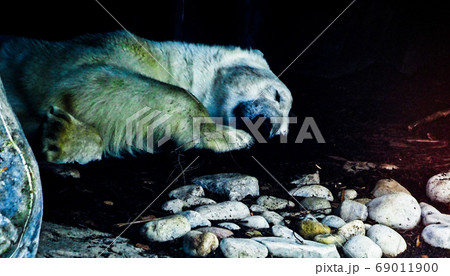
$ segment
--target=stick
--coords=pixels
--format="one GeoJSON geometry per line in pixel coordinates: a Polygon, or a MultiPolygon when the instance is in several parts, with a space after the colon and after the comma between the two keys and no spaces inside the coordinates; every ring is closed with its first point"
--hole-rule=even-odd
{"type": "Polygon", "coordinates": [[[419,120],[408,126],[408,130],[410,131],[417,127],[417,126],[434,121],[440,118],[442,118],[446,117],[450,115],[450,109],[445,110],[439,111],[427,116],[424,118],[419,120]]]}

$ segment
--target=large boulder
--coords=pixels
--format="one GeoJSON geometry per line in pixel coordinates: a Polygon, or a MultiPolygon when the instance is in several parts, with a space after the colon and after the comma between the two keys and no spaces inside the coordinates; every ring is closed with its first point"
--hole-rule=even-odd
{"type": "Polygon", "coordinates": [[[1,80],[0,81],[0,242],[0,257],[34,257],[37,251],[42,215],[42,191],[38,167],[33,153],[25,137],[21,127],[7,100],[1,80]]]}

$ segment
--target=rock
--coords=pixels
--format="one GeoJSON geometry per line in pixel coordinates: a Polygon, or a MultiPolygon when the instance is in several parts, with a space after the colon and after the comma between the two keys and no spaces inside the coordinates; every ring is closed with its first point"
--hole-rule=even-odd
{"type": "Polygon", "coordinates": [[[245,218],[249,216],[250,212],[247,206],[241,202],[235,201],[228,201],[215,204],[200,206],[194,210],[199,213],[205,218],[209,220],[237,220],[245,218]]]}
{"type": "Polygon", "coordinates": [[[293,189],[289,192],[292,196],[301,197],[316,197],[323,198],[329,201],[333,201],[334,199],[333,195],[329,189],[323,186],[319,185],[307,185],[309,186],[304,186],[297,188],[293,189]]]}
{"type": "Polygon", "coordinates": [[[34,155],[25,137],[21,127],[7,100],[1,80],[0,81],[0,175],[0,240],[0,257],[34,257],[38,248],[39,235],[41,226],[43,202],[42,201],[42,190],[39,171],[34,155]]]}
{"type": "Polygon", "coordinates": [[[194,230],[189,232],[184,236],[183,241],[183,249],[185,253],[189,256],[194,257],[204,257],[214,251],[218,248],[219,244],[218,238],[212,233],[207,232],[203,233],[199,231],[194,230]]]}
{"type": "Polygon", "coordinates": [[[339,215],[345,222],[349,222],[355,220],[359,220],[364,221],[367,219],[368,213],[368,209],[365,205],[352,200],[345,200],[339,205],[338,210],[339,215]]]}
{"type": "Polygon", "coordinates": [[[423,218],[423,220],[422,220],[424,225],[437,224],[450,225],[450,215],[444,214],[432,214],[423,218]]]}
{"type": "Polygon", "coordinates": [[[426,217],[427,215],[436,214],[441,214],[441,212],[431,205],[424,202],[420,202],[421,211],[421,215],[422,217],[426,217]]]}
{"type": "Polygon", "coordinates": [[[269,210],[277,210],[284,209],[290,207],[295,207],[295,204],[291,201],[284,199],[278,198],[271,196],[262,196],[257,199],[257,204],[264,207],[269,210]]]}
{"type": "Polygon", "coordinates": [[[372,196],[379,197],[383,195],[401,192],[405,193],[409,195],[410,195],[410,192],[398,182],[392,179],[380,179],[376,184],[372,192],[372,196]]]}
{"type": "Polygon", "coordinates": [[[450,225],[450,215],[446,214],[443,214],[438,210],[434,207],[424,202],[422,202],[419,204],[421,208],[421,213],[422,221],[424,225],[437,224],[443,224],[450,225]]]}
{"type": "Polygon", "coordinates": [[[229,200],[241,200],[247,196],[251,196],[254,197],[259,196],[259,189],[258,180],[254,177],[237,173],[222,173],[220,174],[208,175],[195,178],[192,181],[193,183],[203,187],[208,191],[212,193],[223,195],[227,196],[229,200]]]}
{"type": "Polygon", "coordinates": [[[3,217],[0,213],[0,256],[10,249],[12,244],[16,243],[18,239],[19,235],[18,230],[7,217],[3,217]]]}
{"type": "Polygon", "coordinates": [[[354,201],[362,204],[367,205],[367,203],[368,203],[373,199],[367,198],[360,198],[358,199],[354,199],[354,201]]]}
{"type": "Polygon", "coordinates": [[[146,223],[142,228],[142,233],[144,237],[150,241],[163,242],[173,240],[183,236],[191,230],[190,224],[187,218],[181,215],[174,215],[156,219],[146,223]]]}
{"type": "Polygon", "coordinates": [[[351,238],[345,244],[343,248],[344,254],[349,257],[354,258],[382,258],[382,251],[380,247],[373,241],[369,238],[365,236],[361,235],[356,235],[351,238]]]}
{"type": "Polygon", "coordinates": [[[431,224],[425,227],[422,232],[422,236],[425,242],[434,247],[437,247],[446,249],[450,249],[450,225],[431,224]]]}
{"type": "Polygon", "coordinates": [[[342,236],[347,240],[354,236],[359,235],[365,235],[365,226],[363,222],[359,220],[355,220],[353,221],[348,223],[344,225],[338,229],[337,234],[341,235],[342,236]]]}
{"type": "Polygon", "coordinates": [[[375,163],[362,161],[348,161],[343,165],[343,169],[347,172],[350,173],[354,173],[354,174],[358,173],[362,171],[368,171],[376,168],[377,166],[375,163]]]}
{"type": "Polygon", "coordinates": [[[268,250],[265,246],[258,242],[250,239],[236,238],[225,238],[220,243],[220,248],[224,256],[228,258],[265,258],[268,254],[268,250]]]}
{"type": "Polygon", "coordinates": [[[313,174],[306,174],[302,175],[299,179],[292,181],[291,184],[298,186],[311,185],[316,184],[320,184],[320,180],[319,171],[315,171],[317,172],[313,174]]]}
{"type": "Polygon", "coordinates": [[[396,193],[394,194],[388,194],[376,198],[367,204],[369,215],[370,218],[380,223],[395,229],[408,230],[414,228],[419,223],[421,215],[421,209],[415,198],[405,193],[396,193]]]}
{"type": "Polygon", "coordinates": [[[261,232],[257,230],[253,229],[251,229],[245,232],[245,234],[246,236],[251,237],[261,237],[263,236],[261,232]]]}
{"type": "Polygon", "coordinates": [[[184,206],[185,206],[185,202],[182,200],[178,199],[174,199],[166,202],[162,205],[162,210],[173,213],[177,213],[181,212],[184,206]]]}
{"type": "Polygon", "coordinates": [[[211,226],[211,222],[203,217],[197,212],[189,210],[188,211],[180,212],[179,215],[181,215],[187,218],[190,224],[191,228],[192,229],[198,227],[207,226],[205,227],[211,226]]]}
{"type": "Polygon", "coordinates": [[[401,235],[394,230],[384,225],[378,224],[372,226],[367,232],[367,236],[377,244],[381,249],[384,255],[388,257],[395,257],[403,252],[408,248],[406,242],[401,235]]]}
{"type": "Polygon", "coordinates": [[[340,199],[341,197],[342,199],[342,194],[344,195],[343,198],[343,200],[351,200],[355,199],[358,195],[357,191],[353,189],[346,189],[338,193],[340,199]]]}
{"type": "Polygon", "coordinates": [[[268,223],[264,217],[262,216],[254,215],[256,216],[249,216],[241,220],[240,223],[243,227],[244,226],[255,229],[263,229],[268,228],[270,227],[268,223]]]}
{"type": "Polygon", "coordinates": [[[267,209],[267,208],[263,207],[265,206],[256,205],[258,204],[254,204],[250,206],[250,210],[253,212],[257,213],[261,213],[268,210],[267,209]]]}
{"type": "Polygon", "coordinates": [[[284,225],[284,217],[273,211],[265,211],[260,215],[265,218],[267,222],[272,224],[274,225],[281,224],[279,225],[284,225]]]}
{"type": "Polygon", "coordinates": [[[346,240],[343,236],[336,234],[319,234],[314,237],[314,241],[325,244],[332,244],[338,247],[342,247],[345,244],[346,240]]]}
{"type": "Polygon", "coordinates": [[[364,225],[366,233],[367,233],[367,231],[373,226],[367,223],[364,224],[364,225]]]}
{"type": "Polygon", "coordinates": [[[52,223],[44,222],[42,225],[39,248],[36,257],[41,258],[130,258],[140,258],[159,257],[155,255],[148,253],[142,249],[130,244],[129,240],[122,237],[117,237],[113,235],[85,228],[80,228],[64,226],[52,223]]]}
{"type": "Polygon", "coordinates": [[[298,223],[297,228],[297,233],[299,233],[303,238],[308,239],[313,239],[316,235],[321,234],[327,234],[331,233],[331,230],[328,226],[324,225],[316,220],[306,219],[305,219],[298,223]]]}
{"type": "Polygon", "coordinates": [[[169,193],[169,197],[171,198],[178,199],[185,199],[191,197],[204,197],[205,193],[202,187],[197,185],[185,185],[173,190],[169,193]]]}
{"type": "Polygon", "coordinates": [[[213,200],[208,198],[198,197],[189,197],[184,200],[185,204],[184,208],[189,208],[199,206],[215,204],[217,203],[213,200]]]}
{"type": "Polygon", "coordinates": [[[212,233],[217,236],[218,240],[229,237],[233,235],[233,232],[227,229],[216,227],[203,227],[195,230],[202,232],[203,233],[208,233],[206,232],[212,233]]]}
{"type": "Polygon", "coordinates": [[[307,210],[312,211],[315,213],[317,213],[330,214],[332,210],[331,205],[329,201],[323,198],[315,197],[306,197],[308,198],[304,198],[300,203],[300,206],[306,209],[307,210]]]}
{"type": "Polygon", "coordinates": [[[219,227],[234,231],[242,229],[237,224],[229,222],[222,222],[224,223],[219,223],[218,225],[219,227]]]}
{"type": "Polygon", "coordinates": [[[274,236],[279,237],[291,239],[295,240],[299,242],[303,242],[304,241],[303,237],[302,237],[289,228],[285,226],[279,225],[274,225],[272,228],[272,232],[274,236]]]}
{"type": "Polygon", "coordinates": [[[268,248],[269,252],[273,257],[292,258],[339,258],[340,256],[335,245],[327,245],[311,241],[305,240],[303,245],[294,240],[286,238],[276,237],[260,237],[258,238],[253,238],[253,240],[261,243],[268,248]]]}
{"type": "Polygon", "coordinates": [[[427,183],[426,190],[427,195],[431,200],[442,203],[446,204],[450,203],[450,172],[446,173],[444,173],[438,174],[430,178],[427,183]]]}
{"type": "Polygon", "coordinates": [[[339,228],[346,224],[346,222],[341,218],[337,216],[333,215],[329,215],[327,216],[321,220],[321,223],[330,227],[335,228],[339,228]]]}

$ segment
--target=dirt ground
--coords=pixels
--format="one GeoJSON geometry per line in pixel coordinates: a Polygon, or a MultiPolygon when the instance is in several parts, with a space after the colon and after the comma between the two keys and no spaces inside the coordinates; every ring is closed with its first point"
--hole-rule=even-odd
{"type": "MultiPolygon", "coordinates": [[[[417,200],[431,203],[444,213],[450,213],[450,206],[430,202],[425,193],[426,181],[433,175],[450,170],[450,118],[443,118],[419,127],[413,131],[408,131],[407,127],[410,123],[439,110],[450,108],[450,80],[442,67],[436,66],[433,70],[419,71],[411,75],[402,74],[387,66],[371,66],[365,70],[335,79],[315,78],[296,75],[290,71],[282,79],[295,94],[293,112],[301,120],[306,116],[314,117],[326,141],[324,145],[309,141],[302,144],[293,144],[298,131],[298,126],[291,127],[288,144],[280,144],[274,140],[267,144],[256,145],[251,150],[217,155],[207,152],[166,153],[119,160],[110,159],[82,166],[74,165],[81,175],[79,179],[66,179],[42,169],[44,196],[44,220],[72,226],[86,227],[117,234],[124,229],[115,225],[133,220],[197,155],[200,159],[181,177],[173,185],[171,189],[189,183],[190,178],[207,174],[225,172],[239,172],[257,177],[260,182],[261,193],[286,198],[287,194],[251,157],[257,158],[285,187],[300,174],[314,172],[319,165],[322,183],[335,192],[345,188],[355,188],[361,197],[368,197],[377,180],[384,178],[393,178],[407,188],[417,200]],[[386,163],[397,165],[399,170],[388,171],[376,169],[355,174],[345,172],[342,168],[344,162],[329,157],[335,156],[349,160],[368,161],[379,164],[386,163]],[[432,139],[438,142],[419,141],[432,139]]],[[[408,250],[398,257],[450,257],[450,251],[430,247],[419,237],[423,226],[419,226],[402,234],[408,243],[408,250]]],[[[180,240],[162,245],[148,243],[139,236],[138,230],[141,224],[130,228],[124,235],[140,246],[163,256],[184,257],[180,240]]],[[[155,202],[144,216],[153,215],[157,217],[167,215],[160,208],[167,198],[167,192],[155,202]]],[[[236,236],[245,236],[245,230],[236,236]]]]}

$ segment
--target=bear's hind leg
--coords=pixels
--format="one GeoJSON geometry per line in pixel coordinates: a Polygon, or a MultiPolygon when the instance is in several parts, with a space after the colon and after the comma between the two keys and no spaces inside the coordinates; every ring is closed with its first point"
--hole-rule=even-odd
{"type": "Polygon", "coordinates": [[[78,120],[68,113],[58,107],[52,106],[47,113],[47,119],[43,126],[43,134],[42,138],[43,148],[43,154],[47,161],[59,164],[76,162],[81,164],[85,164],[91,161],[101,159],[104,148],[103,140],[96,129],[78,120]]]}

